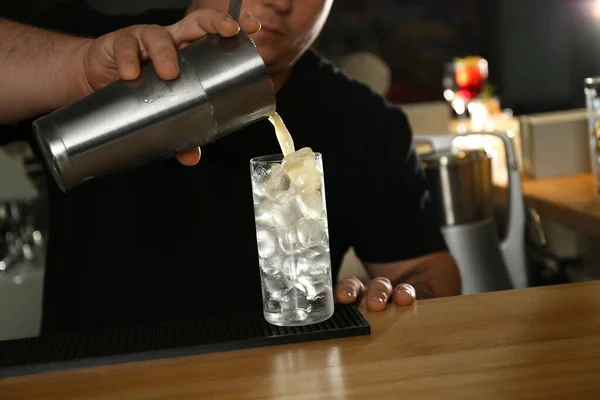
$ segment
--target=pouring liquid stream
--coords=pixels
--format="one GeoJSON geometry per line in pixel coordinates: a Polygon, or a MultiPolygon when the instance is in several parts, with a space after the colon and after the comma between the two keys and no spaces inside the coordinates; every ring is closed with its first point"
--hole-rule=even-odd
{"type": "Polygon", "coordinates": [[[280,146],[282,152],[284,157],[296,151],[295,150],[293,139],[290,133],[279,114],[275,112],[268,118],[274,127],[276,136],[280,146]]]}

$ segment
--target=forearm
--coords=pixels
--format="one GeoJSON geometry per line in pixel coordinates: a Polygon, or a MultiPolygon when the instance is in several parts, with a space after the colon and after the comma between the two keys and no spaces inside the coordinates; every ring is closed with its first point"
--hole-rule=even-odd
{"type": "Polygon", "coordinates": [[[8,124],[48,112],[68,104],[90,93],[83,71],[83,63],[86,44],[90,39],[77,38],[24,25],[0,18],[0,83],[1,92],[0,99],[0,124],[8,124]]]}
{"type": "Polygon", "coordinates": [[[407,283],[411,285],[415,288],[417,299],[422,299],[442,297],[458,295],[461,293],[461,282],[457,267],[452,260],[437,260],[433,262],[426,262],[420,265],[411,272],[392,281],[392,286],[402,283],[407,283]]]}
{"type": "Polygon", "coordinates": [[[372,276],[386,277],[391,281],[393,287],[402,283],[407,283],[411,285],[415,288],[417,299],[422,299],[442,297],[458,295],[461,293],[461,281],[458,269],[451,255],[447,252],[435,253],[413,260],[395,263],[374,265],[367,265],[368,269],[372,276]]]}

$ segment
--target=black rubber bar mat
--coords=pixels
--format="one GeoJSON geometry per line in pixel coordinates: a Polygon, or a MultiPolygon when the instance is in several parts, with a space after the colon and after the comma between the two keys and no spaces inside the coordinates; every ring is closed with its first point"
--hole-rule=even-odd
{"type": "Polygon", "coordinates": [[[16,376],[68,369],[181,356],[203,354],[243,349],[365,335],[370,335],[370,325],[354,305],[336,305],[335,313],[329,320],[311,326],[283,328],[271,325],[265,321],[262,313],[235,315],[122,329],[95,331],[81,333],[20,339],[0,342],[0,377],[16,376]]]}

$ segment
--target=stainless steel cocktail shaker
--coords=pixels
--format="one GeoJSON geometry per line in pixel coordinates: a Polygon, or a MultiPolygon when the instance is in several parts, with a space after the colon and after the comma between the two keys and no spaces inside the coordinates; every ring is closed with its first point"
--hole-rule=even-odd
{"type": "Polygon", "coordinates": [[[55,180],[62,190],[66,191],[89,179],[108,174],[122,168],[144,164],[154,159],[170,157],[179,152],[209,143],[275,112],[275,93],[266,68],[253,42],[248,36],[241,32],[230,38],[210,35],[190,45],[179,52],[181,75],[171,82],[159,78],[151,64],[144,66],[140,78],[133,81],[119,81],[33,122],[34,134],[55,180]]]}

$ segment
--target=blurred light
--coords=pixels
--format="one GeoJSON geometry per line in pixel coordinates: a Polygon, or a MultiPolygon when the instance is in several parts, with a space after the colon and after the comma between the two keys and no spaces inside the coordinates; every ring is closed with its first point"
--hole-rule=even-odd
{"type": "Polygon", "coordinates": [[[471,100],[473,97],[472,92],[471,92],[468,90],[459,90],[456,95],[459,97],[463,98],[461,99],[471,100]]]}
{"type": "Polygon", "coordinates": [[[488,72],[488,64],[487,60],[483,59],[482,59],[478,61],[478,65],[480,69],[480,70],[488,72]]]}
{"type": "Polygon", "coordinates": [[[600,19],[600,0],[595,0],[592,4],[592,9],[591,11],[594,18],[599,19],[600,19]]]}
{"type": "Polygon", "coordinates": [[[33,259],[33,254],[34,256],[31,246],[28,244],[24,244],[22,247],[22,251],[25,258],[26,259],[30,260],[33,259]]]}
{"type": "Polygon", "coordinates": [[[468,104],[468,110],[471,116],[472,129],[475,131],[482,131],[484,127],[488,114],[486,106],[481,102],[477,101],[473,101],[468,104]]]}
{"type": "Polygon", "coordinates": [[[456,98],[452,101],[451,105],[455,112],[460,115],[464,114],[466,110],[465,106],[465,102],[460,98],[456,98]]]}
{"type": "Polygon", "coordinates": [[[466,86],[468,85],[471,79],[469,74],[466,70],[462,69],[456,73],[456,80],[457,84],[461,87],[466,86]]]}
{"type": "Polygon", "coordinates": [[[452,101],[454,99],[454,95],[455,96],[453,91],[449,89],[445,89],[443,94],[444,98],[448,101],[452,101]]]}

